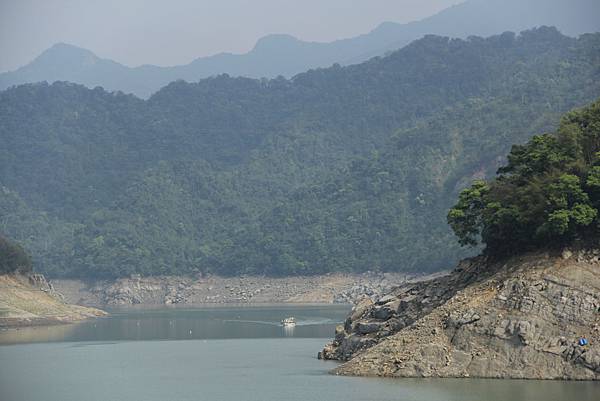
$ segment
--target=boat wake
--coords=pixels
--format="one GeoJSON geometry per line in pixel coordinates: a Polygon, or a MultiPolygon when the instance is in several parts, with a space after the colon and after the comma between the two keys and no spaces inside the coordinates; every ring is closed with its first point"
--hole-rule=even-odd
{"type": "MultiPolygon", "coordinates": [[[[334,319],[312,319],[305,319],[301,320],[297,319],[296,320],[295,326],[310,326],[332,324],[338,324],[342,322],[334,319]]],[[[245,323],[266,325],[275,326],[281,326],[281,321],[267,321],[255,320],[233,319],[227,319],[222,321],[225,323],[245,323]]]]}

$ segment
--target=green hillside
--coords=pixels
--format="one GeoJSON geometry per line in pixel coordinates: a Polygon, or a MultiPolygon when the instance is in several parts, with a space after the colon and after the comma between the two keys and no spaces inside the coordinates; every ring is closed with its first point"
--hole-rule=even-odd
{"type": "Polygon", "coordinates": [[[173,82],[146,101],[127,95],[65,83],[24,85],[0,92],[0,185],[0,231],[30,249],[37,268],[53,276],[111,277],[132,274],[173,274],[200,271],[224,274],[307,274],[331,271],[398,270],[425,271],[449,267],[466,252],[458,247],[444,219],[459,191],[476,179],[493,175],[513,143],[523,143],[534,134],[554,129],[562,113],[596,99],[600,94],[600,34],[588,34],[574,40],[551,28],[539,28],[516,36],[509,33],[484,39],[454,40],[430,35],[392,54],[353,66],[313,70],[290,79],[256,80],[223,75],[193,83],[173,82]]]}
{"type": "Polygon", "coordinates": [[[557,131],[551,134],[538,135],[523,145],[515,145],[508,156],[508,163],[498,171],[498,177],[489,181],[478,180],[469,188],[462,190],[458,203],[449,211],[448,220],[462,245],[476,245],[480,241],[486,245],[485,252],[493,256],[501,256],[543,248],[560,248],[571,245],[588,246],[597,245],[600,232],[599,210],[600,202],[600,100],[585,108],[573,111],[564,116],[557,131]]]}

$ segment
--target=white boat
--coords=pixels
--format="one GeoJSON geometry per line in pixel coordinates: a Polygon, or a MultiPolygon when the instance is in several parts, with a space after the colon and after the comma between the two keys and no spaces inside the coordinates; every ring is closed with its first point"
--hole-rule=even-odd
{"type": "Polygon", "coordinates": [[[291,327],[296,325],[296,322],[294,317],[289,317],[282,320],[281,323],[284,327],[291,327]]]}

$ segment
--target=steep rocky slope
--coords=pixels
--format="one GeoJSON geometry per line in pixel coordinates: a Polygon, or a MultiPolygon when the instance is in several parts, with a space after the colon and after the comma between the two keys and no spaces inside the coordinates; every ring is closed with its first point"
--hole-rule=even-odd
{"type": "Polygon", "coordinates": [[[65,303],[60,293],[56,292],[52,286],[45,279],[43,275],[37,274],[22,275],[16,274],[0,275],[0,327],[8,327],[67,323],[106,315],[106,313],[98,309],[72,305],[65,303]]]}
{"type": "Polygon", "coordinates": [[[429,281],[401,286],[374,303],[366,299],[356,305],[343,327],[337,327],[335,340],[318,355],[322,358],[347,361],[335,370],[335,374],[398,377],[472,377],[594,380],[600,379],[600,250],[571,252],[567,250],[560,255],[532,254],[501,262],[491,262],[482,257],[465,260],[449,275],[429,281]],[[578,345],[582,337],[588,340],[587,346],[578,345]]]}

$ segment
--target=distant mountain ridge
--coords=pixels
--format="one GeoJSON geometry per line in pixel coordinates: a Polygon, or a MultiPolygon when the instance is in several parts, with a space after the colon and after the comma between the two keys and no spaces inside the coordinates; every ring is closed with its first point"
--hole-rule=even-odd
{"type": "Polygon", "coordinates": [[[62,43],[54,45],[28,64],[14,71],[0,74],[0,90],[19,84],[43,81],[68,81],[82,84],[91,88],[100,86],[110,91],[122,91],[146,98],[168,83],[179,79],[193,81],[223,73],[254,78],[283,76],[290,77],[310,69],[330,66],[335,63],[343,65],[354,64],[399,48],[427,34],[432,34],[463,38],[471,35],[488,36],[506,31],[519,31],[542,25],[553,25],[565,34],[575,36],[583,33],[600,31],[600,2],[593,0],[468,0],[422,20],[405,24],[385,22],[369,33],[350,38],[327,43],[308,42],[283,34],[269,35],[259,39],[254,48],[246,54],[221,53],[212,56],[199,58],[186,65],[163,67],[147,65],[131,68],[110,60],[101,58],[88,50],[62,43]]]}
{"type": "Polygon", "coordinates": [[[112,278],[137,274],[150,275],[212,273],[226,275],[298,275],[345,271],[432,271],[447,268],[463,256],[445,220],[448,209],[453,205],[461,188],[496,171],[513,143],[522,143],[533,134],[553,130],[561,113],[600,97],[600,33],[570,38],[547,26],[526,32],[463,40],[430,35],[388,55],[355,65],[312,70],[289,79],[262,80],[221,75],[191,83],[176,80],[145,101],[134,96],[66,82],[26,84],[0,92],[0,232],[28,248],[39,271],[50,276],[112,278]]]}

